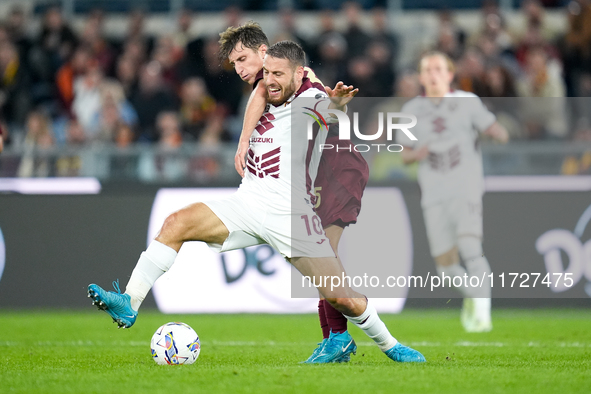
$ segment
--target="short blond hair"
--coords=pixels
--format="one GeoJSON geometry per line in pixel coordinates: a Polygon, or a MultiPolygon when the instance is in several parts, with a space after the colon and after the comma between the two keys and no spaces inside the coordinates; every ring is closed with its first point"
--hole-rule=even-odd
{"type": "Polygon", "coordinates": [[[442,57],[445,61],[450,72],[455,73],[456,70],[455,65],[452,59],[445,53],[441,51],[433,50],[434,51],[429,51],[423,54],[420,58],[417,69],[420,74],[423,60],[432,57],[438,56],[442,57]]]}

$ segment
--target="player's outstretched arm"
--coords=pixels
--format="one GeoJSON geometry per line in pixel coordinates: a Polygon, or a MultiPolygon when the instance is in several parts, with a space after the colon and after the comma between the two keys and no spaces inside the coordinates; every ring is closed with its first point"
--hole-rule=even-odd
{"type": "Polygon", "coordinates": [[[429,152],[427,144],[415,149],[405,146],[401,153],[404,164],[411,164],[415,162],[419,162],[427,157],[429,152]]]}
{"type": "Polygon", "coordinates": [[[249,141],[256,126],[265,109],[267,103],[266,98],[266,90],[262,79],[253,90],[249,98],[245,111],[243,126],[238,145],[237,151],[235,157],[235,169],[241,177],[244,177],[244,170],[246,166],[245,157],[249,147],[249,141]]]}
{"type": "Polygon", "coordinates": [[[355,88],[351,85],[346,85],[340,80],[335,86],[335,88],[333,89],[325,85],[325,90],[331,99],[331,103],[328,108],[336,109],[345,112],[346,106],[359,91],[359,89],[355,88]]]}
{"type": "Polygon", "coordinates": [[[485,130],[483,134],[487,135],[494,139],[494,140],[504,144],[508,142],[509,138],[508,130],[504,129],[506,128],[497,122],[495,122],[489,128],[485,130]]]}

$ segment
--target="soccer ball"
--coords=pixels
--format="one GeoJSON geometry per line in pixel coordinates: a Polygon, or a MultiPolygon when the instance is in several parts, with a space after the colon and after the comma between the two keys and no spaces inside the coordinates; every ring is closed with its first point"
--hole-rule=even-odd
{"type": "Polygon", "coordinates": [[[196,332],[189,325],[179,322],[170,322],[158,328],[152,337],[151,342],[151,350],[153,359],[157,364],[164,365],[170,365],[193,364],[197,359],[200,353],[200,341],[196,332]]]}

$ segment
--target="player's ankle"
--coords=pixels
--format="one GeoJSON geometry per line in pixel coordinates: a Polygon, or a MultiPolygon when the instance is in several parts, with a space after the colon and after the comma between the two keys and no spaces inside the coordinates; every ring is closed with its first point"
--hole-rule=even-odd
{"type": "Polygon", "coordinates": [[[130,296],[130,304],[132,309],[136,312],[138,311],[143,301],[137,298],[133,297],[130,296]]]}

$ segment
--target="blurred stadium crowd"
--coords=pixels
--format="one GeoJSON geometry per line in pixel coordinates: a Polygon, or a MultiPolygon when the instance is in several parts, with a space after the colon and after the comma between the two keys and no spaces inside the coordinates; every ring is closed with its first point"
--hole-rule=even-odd
{"type": "MultiPolygon", "coordinates": [[[[82,29],[76,29],[65,20],[59,7],[49,7],[42,13],[39,30],[31,31],[28,20],[33,17],[17,5],[0,17],[0,120],[6,147],[43,149],[58,146],[108,145],[123,148],[139,143],[153,143],[165,150],[176,150],[184,141],[193,141],[206,147],[237,140],[241,127],[241,112],[249,89],[235,74],[229,64],[218,61],[218,32],[195,37],[191,33],[191,25],[208,16],[183,9],[178,16],[175,30],[156,35],[148,34],[145,28],[146,15],[138,9],[128,14],[125,34],[117,38],[105,31],[105,20],[111,16],[96,8],[85,15],[82,29]]],[[[540,0],[524,0],[518,12],[524,15],[522,26],[509,28],[496,1],[482,2],[479,30],[469,32],[463,29],[450,10],[439,11],[437,40],[430,49],[445,51],[456,63],[456,87],[486,97],[591,97],[591,0],[574,0],[559,9],[567,19],[566,29],[557,29],[547,22],[545,4],[540,0]]],[[[320,29],[313,37],[299,34],[307,28],[297,24],[297,11],[286,9],[278,11],[280,30],[270,37],[272,43],[284,39],[293,39],[301,43],[308,55],[310,64],[324,83],[333,86],[339,79],[360,88],[359,97],[412,97],[420,93],[415,61],[401,64],[399,56],[403,38],[392,24],[383,8],[363,9],[359,3],[345,2],[339,11],[318,10],[320,29]],[[364,29],[359,22],[361,17],[371,18],[373,30],[364,29]],[[346,29],[336,29],[336,18],[345,19],[346,29]]],[[[584,116],[576,127],[526,127],[513,134],[513,139],[591,140],[591,126],[584,116]]],[[[228,26],[241,24],[247,20],[239,8],[231,7],[223,12],[228,26]]],[[[33,175],[26,167],[20,175],[33,175]]]]}

